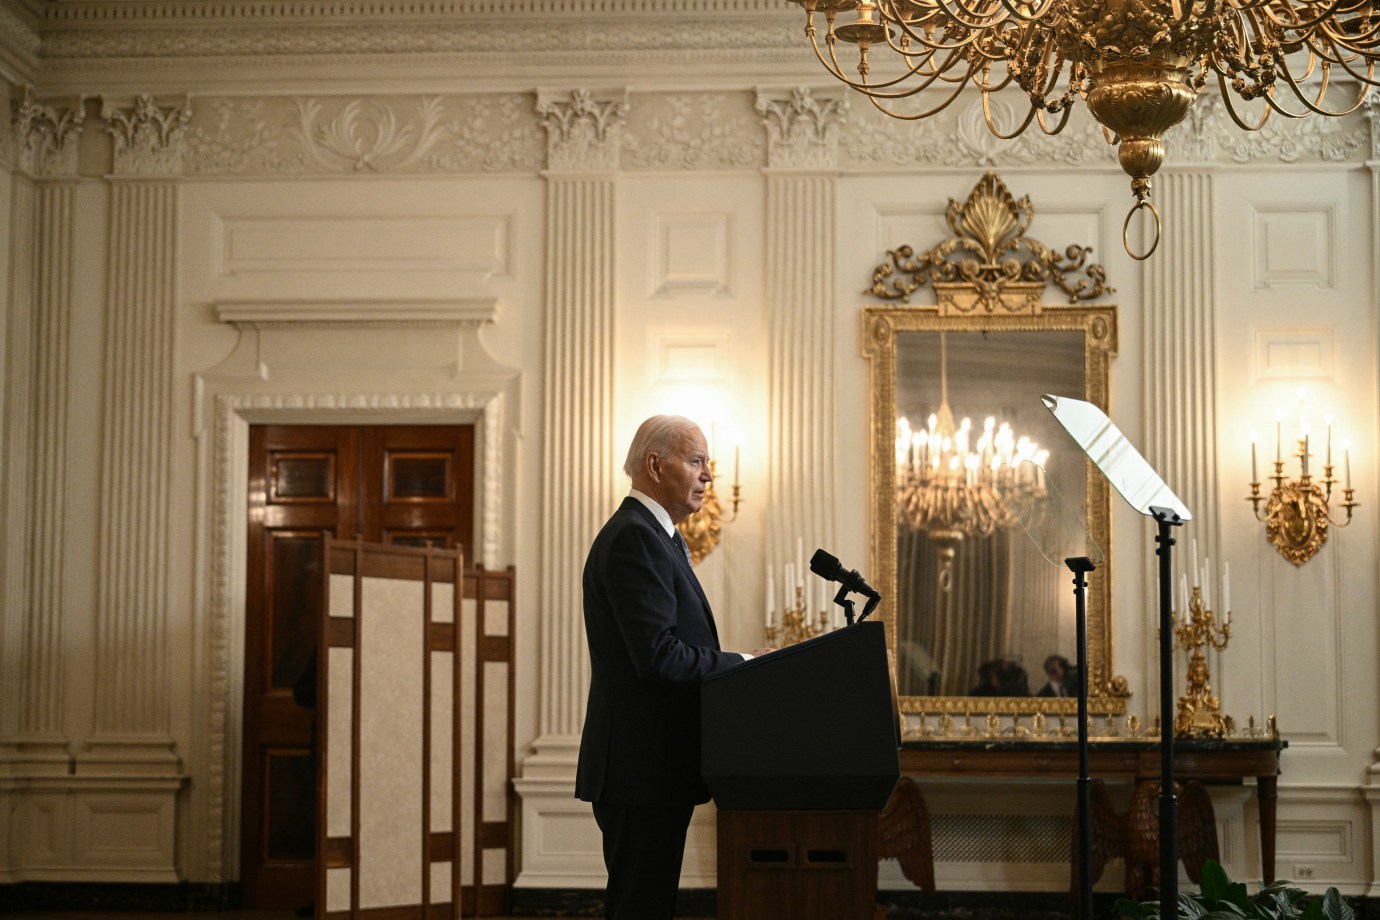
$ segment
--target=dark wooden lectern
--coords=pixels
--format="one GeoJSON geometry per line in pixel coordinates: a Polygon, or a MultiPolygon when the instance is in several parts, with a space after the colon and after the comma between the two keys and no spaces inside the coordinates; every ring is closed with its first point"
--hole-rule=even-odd
{"type": "Polygon", "coordinates": [[[875,906],[877,859],[877,815],[885,806],[899,777],[899,726],[887,661],[884,626],[864,621],[714,675],[703,683],[703,773],[718,807],[718,917],[722,920],[763,920],[782,917],[843,918],[871,917],[875,906]]]}

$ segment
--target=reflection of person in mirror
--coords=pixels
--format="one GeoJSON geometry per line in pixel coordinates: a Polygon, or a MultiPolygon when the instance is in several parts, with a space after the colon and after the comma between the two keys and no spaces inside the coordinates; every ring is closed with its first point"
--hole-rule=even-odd
{"type": "Polygon", "coordinates": [[[1008,658],[999,658],[983,662],[979,667],[979,683],[969,691],[969,696],[1014,697],[1029,696],[1027,673],[1015,660],[1008,658]]]}
{"type": "Polygon", "coordinates": [[[694,422],[676,416],[655,416],[638,427],[623,468],[632,480],[632,491],[594,539],[583,573],[584,620],[591,659],[591,681],[577,770],[575,797],[590,802],[602,836],[608,879],[605,917],[627,920],[672,920],[687,830],[695,806],[711,798],[700,773],[700,683],[705,676],[753,657],[720,650],[714,619],[676,524],[700,509],[711,477],[706,439],[694,422]]]}
{"type": "Polygon", "coordinates": [[[1073,673],[1068,661],[1065,657],[1055,654],[1046,658],[1043,667],[1046,677],[1046,682],[1037,693],[1037,697],[1067,697],[1073,695],[1070,683],[1073,673]]]}

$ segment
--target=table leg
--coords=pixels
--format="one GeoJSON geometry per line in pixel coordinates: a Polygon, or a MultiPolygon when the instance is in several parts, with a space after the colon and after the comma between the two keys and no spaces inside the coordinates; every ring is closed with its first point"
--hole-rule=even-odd
{"type": "Polygon", "coordinates": [[[1261,854],[1263,881],[1267,885],[1275,881],[1275,855],[1277,799],[1277,775],[1257,776],[1257,796],[1259,813],[1261,854]]]}

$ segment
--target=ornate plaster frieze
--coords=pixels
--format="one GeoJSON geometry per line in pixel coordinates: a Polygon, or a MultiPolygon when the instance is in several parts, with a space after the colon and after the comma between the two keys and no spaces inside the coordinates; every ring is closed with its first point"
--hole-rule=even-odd
{"type": "MultiPolygon", "coordinates": [[[[197,97],[179,143],[165,148],[181,150],[181,174],[192,176],[466,174],[498,172],[656,170],[835,169],[850,170],[999,167],[1097,167],[1117,171],[1115,149],[1081,106],[1061,133],[1049,137],[1034,126],[1013,140],[1002,140],[988,131],[980,105],[965,97],[935,116],[915,122],[892,119],[840,88],[830,93],[703,90],[697,92],[537,93],[511,93],[404,95],[197,97]]],[[[1380,117],[1373,102],[1345,118],[1271,119],[1262,132],[1244,132],[1233,123],[1216,93],[1197,100],[1186,119],[1167,134],[1168,166],[1245,164],[1266,161],[1346,162],[1380,157],[1380,117]]],[[[75,171],[74,129],[79,125],[80,109],[61,115],[30,100],[17,120],[14,143],[28,139],[27,160],[62,164],[75,171]]],[[[993,118],[1003,127],[1016,123],[1016,109],[1004,100],[992,101],[993,118]]]]}
{"type": "Polygon", "coordinates": [[[189,19],[220,23],[253,20],[311,21],[348,17],[358,20],[372,18],[395,20],[410,18],[427,19],[450,17],[575,17],[592,14],[602,17],[665,17],[692,10],[696,15],[778,13],[782,0],[595,0],[430,0],[424,4],[408,0],[303,0],[290,5],[265,4],[257,0],[230,0],[221,3],[190,6],[181,0],[130,0],[115,6],[104,0],[65,0],[61,3],[48,3],[43,16],[46,22],[91,24],[105,21],[126,22],[132,18],[150,22],[183,22],[189,19]]]}
{"type": "MultiPolygon", "coordinates": [[[[1015,139],[1003,140],[990,133],[979,101],[963,97],[941,113],[915,122],[890,117],[868,103],[850,107],[842,127],[840,160],[845,167],[903,167],[932,166],[954,168],[1107,164],[1116,166],[1116,150],[1108,145],[1100,128],[1081,107],[1075,110],[1061,133],[1047,136],[1034,125],[1015,139]]],[[[1017,110],[1004,100],[994,99],[991,104],[994,122],[1005,130],[1019,123],[1017,110]]]]}
{"type": "Polygon", "coordinates": [[[684,170],[759,167],[763,160],[764,138],[750,107],[751,100],[743,93],[680,93],[676,94],[639,94],[630,114],[624,138],[622,164],[627,170],[640,168],[684,170]]]}
{"type": "Polygon", "coordinates": [[[102,106],[102,116],[107,122],[107,131],[114,140],[114,174],[119,176],[174,177],[182,175],[186,129],[191,117],[190,104],[161,108],[150,95],[139,95],[131,107],[122,107],[108,102],[102,106]]]}
{"type": "MultiPolygon", "coordinates": [[[[480,19],[471,16],[352,19],[323,15],[317,20],[264,25],[263,20],[247,18],[228,23],[192,19],[151,21],[132,28],[127,20],[110,23],[110,28],[50,26],[43,31],[43,58],[87,61],[127,58],[216,59],[382,55],[465,55],[512,66],[514,23],[507,17],[480,19]]],[[[660,59],[742,61],[744,53],[774,52],[774,61],[800,60],[797,22],[785,3],[771,15],[706,17],[703,13],[639,17],[571,17],[565,11],[521,24],[523,54],[538,54],[566,64],[649,61],[660,59]]]]}
{"type": "Polygon", "coordinates": [[[84,97],[67,108],[42,104],[35,99],[31,88],[26,88],[22,98],[15,106],[12,122],[14,153],[12,160],[17,168],[37,178],[74,178],[77,174],[77,161],[80,136],[85,117],[84,97]]]}
{"type": "Polygon", "coordinates": [[[813,92],[809,87],[796,88],[787,94],[757,90],[755,109],[762,117],[768,140],[767,166],[776,169],[838,169],[838,133],[848,107],[847,90],[841,86],[813,92]]]}
{"type": "Polygon", "coordinates": [[[1367,98],[1362,108],[1362,112],[1369,126],[1370,132],[1370,159],[1375,160],[1380,159],[1380,95],[1373,91],[1367,98]]]}
{"type": "Polygon", "coordinates": [[[616,171],[619,167],[621,145],[629,109],[626,90],[597,95],[585,89],[577,89],[570,93],[568,98],[543,92],[538,94],[536,109],[547,132],[547,168],[556,171],[616,171]]]}
{"type": "Polygon", "coordinates": [[[498,94],[486,96],[226,98],[199,98],[188,132],[185,169],[188,175],[277,175],[391,173],[453,173],[539,170],[545,161],[545,138],[529,94],[498,94]]]}
{"type": "Polygon", "coordinates": [[[16,69],[24,74],[24,79],[32,79],[32,75],[38,66],[42,47],[39,35],[35,28],[36,22],[21,15],[16,5],[5,4],[0,6],[0,57],[8,58],[10,62],[20,64],[16,69]]]}
{"type": "Polygon", "coordinates": [[[1346,162],[1366,155],[1371,145],[1371,132],[1360,114],[1337,118],[1311,114],[1303,118],[1289,119],[1274,113],[1261,130],[1248,132],[1240,130],[1225,114],[1216,120],[1217,144],[1222,159],[1242,164],[1274,159],[1285,163],[1300,162],[1346,162]]]}

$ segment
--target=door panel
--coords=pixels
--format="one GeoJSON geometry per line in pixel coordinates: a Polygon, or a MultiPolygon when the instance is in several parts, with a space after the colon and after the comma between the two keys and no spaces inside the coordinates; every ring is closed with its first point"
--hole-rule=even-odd
{"type": "Polygon", "coordinates": [[[474,426],[251,426],[249,447],[244,740],[241,877],[245,907],[292,909],[310,904],[313,895],[315,819],[314,705],[317,635],[321,603],[322,534],[380,542],[469,548],[473,525],[474,426]]]}

